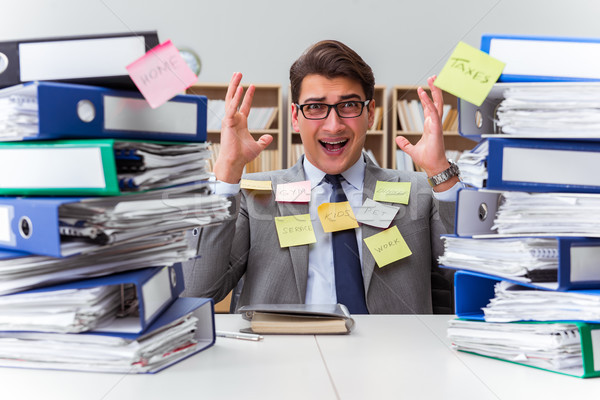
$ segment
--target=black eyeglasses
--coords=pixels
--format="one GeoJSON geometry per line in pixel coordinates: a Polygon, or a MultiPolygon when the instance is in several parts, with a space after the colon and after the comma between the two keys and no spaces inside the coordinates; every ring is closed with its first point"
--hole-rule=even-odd
{"type": "Polygon", "coordinates": [[[335,104],[316,103],[296,104],[296,105],[306,119],[314,120],[327,119],[332,108],[336,111],[337,115],[341,118],[355,118],[361,115],[365,106],[369,104],[370,100],[362,101],[353,100],[351,101],[346,101],[335,104]]]}

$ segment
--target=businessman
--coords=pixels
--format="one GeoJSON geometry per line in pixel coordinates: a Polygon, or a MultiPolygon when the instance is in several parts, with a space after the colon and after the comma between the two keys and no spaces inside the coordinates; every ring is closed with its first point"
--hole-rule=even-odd
{"type": "Polygon", "coordinates": [[[217,192],[234,195],[238,212],[235,220],[213,227],[203,228],[199,236],[197,260],[185,266],[186,295],[212,297],[219,302],[244,278],[236,309],[244,305],[262,303],[305,303],[322,304],[343,303],[354,313],[426,314],[432,312],[432,277],[452,288],[448,273],[439,269],[436,260],[443,250],[439,234],[452,232],[456,193],[459,182],[457,167],[446,160],[441,124],[443,101],[441,91],[433,85],[434,77],[428,79],[431,99],[421,87],[418,92],[424,111],[424,132],[418,143],[413,145],[402,136],[395,141],[426,174],[384,169],[375,165],[363,151],[367,131],[373,123],[376,104],[373,98],[375,80],[372,70],[357,53],[342,43],[329,40],[314,44],[292,64],[290,71],[293,128],[300,133],[305,153],[293,167],[283,170],[251,174],[244,178],[271,182],[273,190],[280,184],[310,181],[310,202],[277,202],[274,192],[239,189],[244,167],[272,142],[272,136],[264,135],[256,141],[248,131],[247,120],[254,92],[253,85],[243,92],[240,72],[233,75],[226,96],[226,114],[222,122],[221,149],[214,167],[217,192]],[[325,233],[318,215],[318,205],[348,201],[355,215],[367,199],[373,199],[375,187],[378,182],[411,182],[408,204],[390,204],[400,208],[389,226],[397,227],[411,254],[382,266],[378,265],[364,239],[382,232],[382,228],[363,223],[357,228],[325,233]],[[274,217],[310,215],[316,243],[281,247],[274,217]]]}

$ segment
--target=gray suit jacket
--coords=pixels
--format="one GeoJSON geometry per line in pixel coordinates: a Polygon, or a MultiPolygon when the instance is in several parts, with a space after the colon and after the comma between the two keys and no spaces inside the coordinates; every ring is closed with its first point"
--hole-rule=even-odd
{"type": "MultiPolygon", "coordinates": [[[[275,228],[274,217],[309,213],[309,205],[305,203],[286,203],[276,202],[274,193],[242,190],[236,197],[239,207],[238,219],[216,226],[203,228],[199,235],[197,260],[184,264],[185,288],[184,296],[212,297],[217,301],[223,299],[236,285],[245,273],[243,288],[237,306],[260,303],[304,303],[308,277],[308,245],[281,248],[275,228]]],[[[411,256],[379,268],[363,241],[363,273],[367,305],[370,313],[423,314],[432,313],[431,286],[432,269],[438,270],[437,257],[444,251],[439,235],[453,232],[455,202],[436,202],[424,174],[378,168],[366,157],[366,166],[363,199],[372,198],[377,181],[411,181],[411,191],[409,205],[393,204],[401,207],[392,224],[396,225],[412,252],[411,256]]],[[[302,164],[303,156],[298,163],[289,169],[247,175],[250,180],[271,180],[273,188],[280,184],[306,180],[302,164]]],[[[382,229],[362,224],[362,239],[378,234],[382,229]]]]}

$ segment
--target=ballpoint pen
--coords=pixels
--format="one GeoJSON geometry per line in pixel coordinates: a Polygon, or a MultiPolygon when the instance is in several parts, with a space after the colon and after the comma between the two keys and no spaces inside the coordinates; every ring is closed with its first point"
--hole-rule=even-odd
{"type": "Polygon", "coordinates": [[[230,338],[244,340],[255,341],[259,341],[263,340],[263,336],[262,335],[246,333],[236,332],[220,331],[216,331],[216,336],[219,337],[230,338]]]}

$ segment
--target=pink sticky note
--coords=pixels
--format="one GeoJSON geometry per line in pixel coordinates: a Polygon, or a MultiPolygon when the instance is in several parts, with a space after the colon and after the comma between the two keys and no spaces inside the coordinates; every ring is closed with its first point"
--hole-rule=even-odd
{"type": "Polygon", "coordinates": [[[197,81],[197,77],[189,67],[181,56],[177,49],[169,39],[167,41],[151,49],[143,56],[126,67],[131,78],[149,104],[151,108],[156,108],[163,104],[176,95],[182,92],[197,81]]]}
{"type": "Polygon", "coordinates": [[[284,184],[278,184],[276,190],[276,202],[309,202],[311,190],[310,181],[306,181],[296,182],[284,184]]]}

